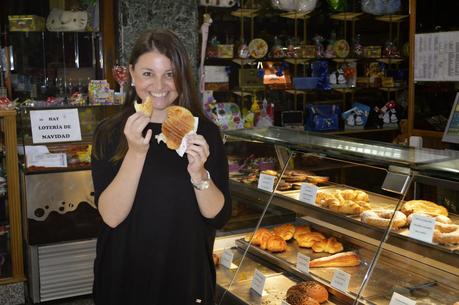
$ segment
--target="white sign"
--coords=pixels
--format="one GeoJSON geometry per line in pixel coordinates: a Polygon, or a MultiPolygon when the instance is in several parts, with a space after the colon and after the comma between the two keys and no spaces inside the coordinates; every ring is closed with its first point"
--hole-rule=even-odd
{"type": "Polygon", "coordinates": [[[346,292],[348,291],[349,283],[350,283],[351,275],[341,270],[336,270],[333,275],[332,281],[331,282],[331,286],[341,291],[346,292]]]}
{"type": "Polygon", "coordinates": [[[32,155],[27,155],[27,167],[37,166],[38,167],[67,167],[67,155],[64,153],[47,153],[45,154],[32,155]]]}
{"type": "Polygon", "coordinates": [[[298,252],[297,255],[297,261],[296,266],[298,270],[304,273],[309,273],[309,267],[310,257],[298,252]]]}
{"type": "Polygon", "coordinates": [[[315,204],[318,188],[316,185],[309,183],[302,183],[301,186],[299,200],[306,203],[311,204],[315,204]]]}
{"type": "Polygon", "coordinates": [[[60,142],[81,141],[81,133],[78,113],[78,109],[75,108],[71,109],[47,110],[36,110],[30,111],[30,117],[33,143],[47,143],[60,142]]]}
{"type": "Polygon", "coordinates": [[[257,269],[255,269],[254,275],[251,284],[251,289],[252,289],[258,294],[261,296],[265,295],[264,294],[264,287],[266,279],[265,275],[257,269]]]}
{"type": "Polygon", "coordinates": [[[274,187],[274,182],[276,178],[275,176],[274,176],[261,173],[260,174],[258,181],[258,188],[269,192],[272,192],[274,187]]]}
{"type": "Polygon", "coordinates": [[[416,305],[416,301],[412,300],[411,299],[399,294],[395,292],[394,292],[391,298],[389,305],[416,305]]]}
{"type": "Polygon", "coordinates": [[[236,269],[237,267],[238,266],[233,263],[234,255],[233,251],[230,249],[225,249],[221,257],[220,262],[221,265],[229,269],[236,269]]]}
{"type": "Polygon", "coordinates": [[[414,214],[412,217],[411,223],[409,229],[409,237],[420,240],[425,242],[432,243],[433,236],[435,227],[435,219],[431,217],[428,217],[420,215],[414,214]]]}

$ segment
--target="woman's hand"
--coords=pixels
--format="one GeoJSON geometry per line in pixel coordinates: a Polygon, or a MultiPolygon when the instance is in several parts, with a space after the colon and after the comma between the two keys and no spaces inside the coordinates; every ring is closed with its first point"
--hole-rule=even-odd
{"type": "Polygon", "coordinates": [[[141,113],[136,112],[129,117],[126,122],[124,129],[124,133],[127,139],[129,149],[136,153],[144,154],[148,151],[149,147],[149,143],[152,136],[152,131],[153,130],[149,129],[146,134],[143,138],[142,132],[148,124],[150,122],[150,118],[141,113]]]}
{"type": "Polygon", "coordinates": [[[188,165],[187,169],[189,173],[192,180],[197,182],[202,180],[203,178],[207,177],[204,166],[205,163],[210,154],[209,150],[209,146],[205,139],[202,135],[194,134],[187,136],[187,149],[186,151],[189,164],[188,165]]]}

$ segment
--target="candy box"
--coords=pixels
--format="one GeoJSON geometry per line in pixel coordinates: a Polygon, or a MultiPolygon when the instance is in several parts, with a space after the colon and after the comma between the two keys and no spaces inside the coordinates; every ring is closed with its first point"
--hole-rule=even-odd
{"type": "Polygon", "coordinates": [[[33,31],[44,31],[45,27],[45,21],[44,17],[33,15],[8,15],[9,25],[9,31],[20,31],[24,32],[33,31]]]}

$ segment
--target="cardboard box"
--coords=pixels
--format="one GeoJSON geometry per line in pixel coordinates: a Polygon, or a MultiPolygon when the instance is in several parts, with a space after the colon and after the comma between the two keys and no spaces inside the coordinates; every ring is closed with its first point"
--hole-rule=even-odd
{"type": "Polygon", "coordinates": [[[44,31],[45,27],[45,18],[40,16],[32,15],[8,15],[9,23],[9,31],[20,31],[24,32],[35,31],[44,31]]]}
{"type": "Polygon", "coordinates": [[[229,78],[226,66],[204,66],[205,78],[205,82],[208,83],[227,83],[229,82],[229,78]]]}
{"type": "Polygon", "coordinates": [[[217,57],[220,58],[233,58],[233,44],[221,44],[217,45],[217,57]]]}

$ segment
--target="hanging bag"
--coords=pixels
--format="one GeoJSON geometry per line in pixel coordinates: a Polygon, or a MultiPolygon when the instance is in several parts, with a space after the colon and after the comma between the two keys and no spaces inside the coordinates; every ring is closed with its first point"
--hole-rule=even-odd
{"type": "Polygon", "coordinates": [[[327,104],[317,105],[307,104],[307,116],[305,128],[306,130],[315,131],[323,131],[338,130],[339,128],[340,107],[337,105],[329,105],[327,104]]]}

